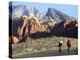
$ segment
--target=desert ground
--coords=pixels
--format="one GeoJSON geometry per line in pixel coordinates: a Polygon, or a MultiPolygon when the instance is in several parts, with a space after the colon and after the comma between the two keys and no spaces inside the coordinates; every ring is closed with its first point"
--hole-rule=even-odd
{"type": "Polygon", "coordinates": [[[49,37],[36,39],[32,39],[32,41],[25,40],[27,41],[25,42],[18,43],[16,44],[12,44],[12,57],[15,58],[20,58],[31,57],[35,57],[38,56],[36,57],[50,56],[55,56],[68,55],[77,55],[78,53],[78,39],[72,38],[71,37],[72,41],[71,39],[71,46],[70,51],[68,54],[67,47],[67,41],[68,37],[62,37],[53,36],[49,37]],[[63,44],[61,50],[62,50],[60,54],[59,51],[58,43],[61,39],[63,42],[63,44]]]}

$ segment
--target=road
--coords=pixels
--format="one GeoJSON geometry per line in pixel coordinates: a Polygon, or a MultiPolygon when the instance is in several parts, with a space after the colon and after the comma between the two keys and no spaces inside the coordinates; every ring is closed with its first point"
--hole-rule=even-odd
{"type": "Polygon", "coordinates": [[[62,52],[60,54],[58,50],[54,51],[55,50],[51,50],[39,52],[29,54],[25,53],[25,54],[14,55],[13,58],[27,58],[36,57],[40,57],[53,56],[59,56],[72,55],[78,55],[77,51],[74,51],[76,50],[71,49],[69,54],[67,51],[68,50],[62,50],[62,52]]]}

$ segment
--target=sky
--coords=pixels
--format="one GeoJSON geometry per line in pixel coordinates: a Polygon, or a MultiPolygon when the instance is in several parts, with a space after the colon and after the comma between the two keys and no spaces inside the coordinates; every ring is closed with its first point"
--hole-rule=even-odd
{"type": "Polygon", "coordinates": [[[32,7],[36,7],[39,11],[43,12],[47,12],[48,8],[54,8],[72,17],[78,18],[78,6],[76,5],[70,5],[62,4],[58,4],[46,3],[42,3],[30,2],[18,2],[15,1],[11,3],[16,6],[19,5],[24,5],[32,7]]]}

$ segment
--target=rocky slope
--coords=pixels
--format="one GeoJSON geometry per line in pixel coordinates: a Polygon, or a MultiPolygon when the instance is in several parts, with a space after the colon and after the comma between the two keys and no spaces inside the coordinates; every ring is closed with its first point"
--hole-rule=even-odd
{"type": "Polygon", "coordinates": [[[24,6],[18,5],[20,6],[14,6],[10,5],[9,8],[9,28],[10,26],[9,32],[10,30],[9,36],[16,36],[17,39],[18,37],[21,41],[24,36],[26,40],[27,37],[35,38],[46,37],[51,35],[64,36],[69,37],[73,37],[77,38],[78,36],[78,21],[74,19],[76,18],[69,17],[68,15],[67,15],[53,8],[48,8],[48,10],[45,16],[43,16],[43,18],[39,20],[38,16],[36,15],[40,13],[39,12],[36,8],[32,7],[34,8],[30,7],[29,7],[22,5],[24,6]],[[21,37],[22,35],[22,39],[21,37]]]}
{"type": "Polygon", "coordinates": [[[67,20],[67,19],[57,24],[52,28],[51,33],[53,35],[62,36],[71,37],[78,38],[78,21],[77,20],[71,21],[73,20],[67,20]]]}

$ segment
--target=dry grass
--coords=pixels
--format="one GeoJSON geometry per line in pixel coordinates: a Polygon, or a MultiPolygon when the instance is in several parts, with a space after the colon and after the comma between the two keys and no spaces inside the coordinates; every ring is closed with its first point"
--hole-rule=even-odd
{"type": "MultiPolygon", "coordinates": [[[[62,40],[63,42],[62,50],[67,50],[67,48],[66,44],[67,38],[65,37],[60,37],[52,36],[54,37],[49,37],[36,39],[35,40],[33,39],[31,43],[31,41],[27,41],[27,40],[24,42],[19,43],[17,44],[13,44],[12,47],[13,54],[11,55],[25,54],[25,53],[28,54],[37,52],[41,52],[50,50],[54,50],[54,51],[58,50],[58,41],[62,40]]],[[[71,50],[72,49],[77,52],[78,45],[77,47],[78,43],[78,40],[73,38],[72,42],[71,40],[72,44],[71,50]]]]}

